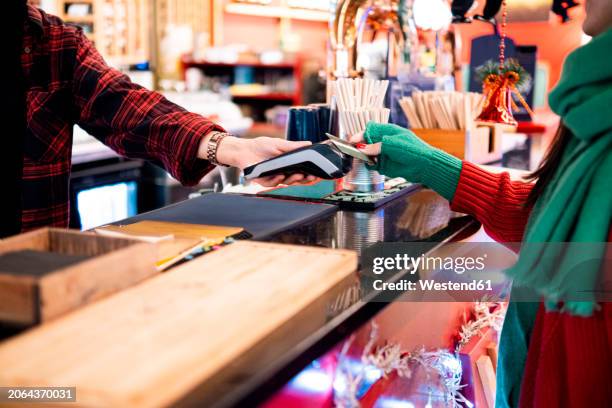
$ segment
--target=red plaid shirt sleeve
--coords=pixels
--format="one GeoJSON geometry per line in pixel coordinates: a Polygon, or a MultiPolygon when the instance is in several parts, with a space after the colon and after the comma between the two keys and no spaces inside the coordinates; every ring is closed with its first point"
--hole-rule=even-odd
{"type": "Polygon", "coordinates": [[[79,31],[77,35],[76,60],[73,81],[73,96],[78,114],[77,124],[82,128],[121,155],[149,160],[161,165],[175,178],[185,185],[195,185],[213,167],[210,163],[197,157],[198,149],[202,138],[212,130],[224,130],[197,114],[188,112],[181,107],[170,102],[159,93],[151,91],[131,82],[128,77],[119,71],[108,66],[90,41],[79,31]]]}

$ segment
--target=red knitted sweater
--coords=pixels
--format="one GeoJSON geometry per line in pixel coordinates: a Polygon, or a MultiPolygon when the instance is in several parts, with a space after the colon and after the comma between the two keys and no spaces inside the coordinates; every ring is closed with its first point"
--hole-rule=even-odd
{"type": "MultiPolygon", "coordinates": [[[[599,311],[587,318],[572,316],[563,313],[546,312],[541,304],[532,334],[521,389],[521,407],[597,407],[610,406],[612,397],[612,306],[605,302],[599,311]]],[[[453,210],[472,215],[481,223],[488,234],[498,242],[521,242],[531,209],[524,206],[533,184],[510,180],[508,173],[494,174],[468,162],[464,162],[459,181],[451,206],[453,210]]],[[[612,229],[607,240],[612,239],[612,229]]]]}

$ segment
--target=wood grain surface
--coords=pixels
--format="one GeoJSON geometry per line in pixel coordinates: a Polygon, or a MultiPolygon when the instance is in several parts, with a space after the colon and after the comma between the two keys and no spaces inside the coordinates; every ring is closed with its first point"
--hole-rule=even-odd
{"type": "MultiPolygon", "coordinates": [[[[241,241],[196,259],[131,288],[0,344],[0,383],[4,386],[76,386],[77,402],[69,406],[156,407],[170,405],[198,390],[207,390],[206,384],[218,382],[225,372],[236,373],[236,361],[264,364],[261,360],[266,353],[282,353],[305,336],[297,327],[312,330],[316,322],[304,318],[303,312],[320,303],[324,295],[348,282],[354,282],[358,256],[350,251],[241,241]],[[267,338],[281,339],[272,346],[261,347],[267,338]]],[[[251,371],[264,369],[263,364],[246,368],[251,371]]],[[[208,397],[205,393],[199,396],[204,400],[208,397]]]]}
{"type": "Polygon", "coordinates": [[[478,127],[467,130],[421,129],[411,129],[417,136],[427,143],[456,157],[463,160],[465,159],[478,164],[489,163],[501,158],[501,141],[503,133],[510,130],[506,127],[495,125],[478,127]]]}
{"type": "Polygon", "coordinates": [[[226,238],[244,231],[242,228],[210,225],[204,225],[158,221],[145,220],[130,224],[117,226],[113,225],[109,225],[95,229],[107,230],[125,233],[126,235],[145,236],[149,236],[153,237],[160,236],[171,235],[176,238],[193,239],[197,239],[203,241],[208,245],[216,244],[226,238]]]}
{"type": "Polygon", "coordinates": [[[198,247],[217,245],[221,243],[227,238],[242,232],[243,228],[168,222],[147,220],[125,225],[108,225],[94,229],[98,234],[103,235],[111,233],[117,236],[155,241],[158,251],[157,264],[158,270],[162,271],[173,265],[184,258],[186,254],[198,247]]]}
{"type": "Polygon", "coordinates": [[[75,256],[84,257],[83,261],[42,274],[30,274],[0,273],[0,320],[15,325],[26,326],[49,320],[115,292],[135,284],[156,274],[155,261],[157,257],[156,249],[154,245],[124,238],[111,238],[84,232],[46,228],[15,236],[0,242],[0,254],[7,254],[25,250],[46,251],[66,256],[75,256]]]}

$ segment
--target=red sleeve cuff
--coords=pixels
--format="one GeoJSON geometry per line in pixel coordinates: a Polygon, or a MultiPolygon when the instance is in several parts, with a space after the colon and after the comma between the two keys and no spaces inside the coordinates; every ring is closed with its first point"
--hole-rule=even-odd
{"type": "Polygon", "coordinates": [[[451,205],[453,211],[472,214],[476,210],[489,207],[493,198],[498,192],[500,188],[500,175],[489,172],[470,162],[464,161],[460,175],[459,180],[451,205]]]}
{"type": "Polygon", "coordinates": [[[533,187],[532,183],[511,180],[508,173],[495,173],[489,172],[474,164],[464,161],[456,191],[451,204],[451,210],[472,215],[480,222],[491,237],[500,242],[521,242],[531,209],[525,206],[526,199],[533,187]]]}

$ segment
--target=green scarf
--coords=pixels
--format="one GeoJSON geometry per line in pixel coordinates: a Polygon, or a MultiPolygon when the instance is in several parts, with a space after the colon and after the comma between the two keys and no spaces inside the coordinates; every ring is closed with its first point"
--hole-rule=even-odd
{"type": "Polygon", "coordinates": [[[575,315],[590,316],[595,308],[595,290],[605,249],[612,212],[612,102],[612,29],[569,55],[565,62],[561,80],[548,98],[552,110],[560,116],[573,135],[564,152],[559,169],[534,207],[527,226],[518,263],[507,272],[516,284],[532,289],[544,297],[549,311],[563,301],[563,310],[575,315]],[[549,245],[540,243],[570,243],[577,244],[549,245]]]}
{"type": "Polygon", "coordinates": [[[573,314],[587,316],[592,314],[595,304],[594,293],[601,262],[581,264],[585,259],[601,259],[604,246],[596,244],[607,241],[612,209],[612,191],[611,187],[612,163],[611,146],[612,138],[612,29],[573,52],[566,60],[561,80],[549,96],[550,105],[574,135],[567,147],[559,170],[534,207],[525,233],[523,246],[517,264],[508,272],[514,279],[513,291],[500,339],[500,353],[498,362],[496,408],[518,407],[521,384],[528,346],[539,303],[516,301],[516,295],[524,292],[525,288],[534,290],[545,297],[547,307],[552,310],[563,300],[563,310],[573,314]],[[581,290],[590,300],[575,301],[576,290],[581,290]],[[577,244],[564,247],[560,244],[546,245],[550,242],[572,242],[577,244]],[[558,262],[549,263],[552,258],[558,262]],[[562,254],[562,249],[570,249],[562,254]]]}

